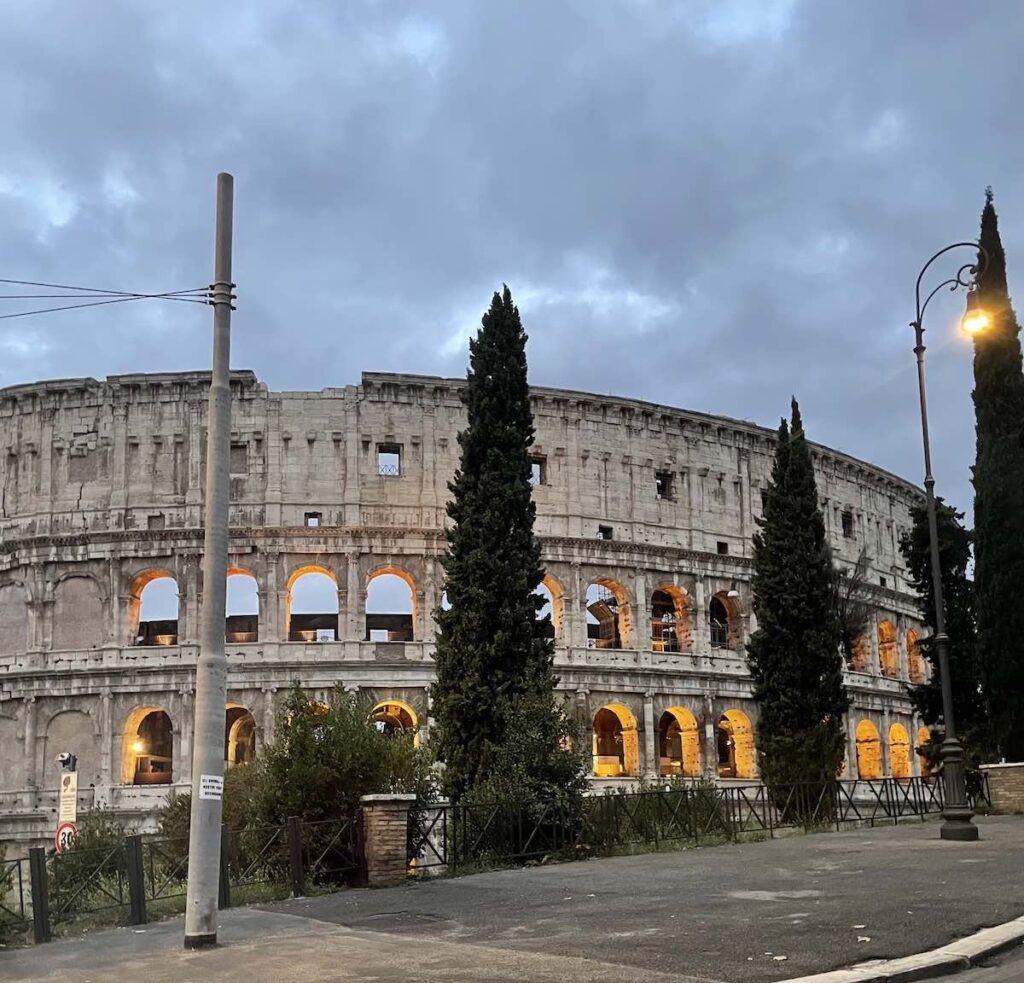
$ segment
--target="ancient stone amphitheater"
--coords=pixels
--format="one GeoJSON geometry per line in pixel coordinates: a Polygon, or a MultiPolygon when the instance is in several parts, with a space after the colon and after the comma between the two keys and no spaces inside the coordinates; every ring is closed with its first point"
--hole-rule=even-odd
{"type": "MultiPolygon", "coordinates": [[[[199,627],[207,374],[173,373],[45,382],[0,390],[3,455],[0,577],[0,839],[29,840],[54,829],[59,751],[77,754],[81,803],[107,806],[143,825],[173,788],[188,788],[191,776],[193,679],[199,627]]],[[[639,775],[707,775],[725,781],[755,778],[754,706],[743,651],[753,623],[750,608],[751,542],[773,453],[773,432],[753,424],[620,398],[538,387],[532,394],[537,430],[533,476],[561,685],[592,729],[594,782],[611,783],[639,775]]],[[[294,683],[321,699],[337,684],[368,694],[381,727],[428,735],[435,606],[444,602],[441,565],[447,484],[458,462],[457,434],[464,421],[459,379],[365,373],[360,385],[314,392],[270,392],[250,371],[233,372],[228,640],[229,690],[225,716],[225,758],[229,765],[248,760],[273,738],[275,708],[294,683]]],[[[869,557],[871,619],[849,662],[848,770],[865,776],[917,774],[917,727],[906,685],[925,671],[917,646],[918,614],[897,546],[920,490],[883,470],[817,445],[813,455],[829,536],[840,562],[851,568],[863,550],[869,557]]]]}

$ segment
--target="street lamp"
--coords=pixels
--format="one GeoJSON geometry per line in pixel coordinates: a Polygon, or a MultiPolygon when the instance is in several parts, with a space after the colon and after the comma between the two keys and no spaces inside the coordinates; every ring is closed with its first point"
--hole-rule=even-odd
{"type": "Polygon", "coordinates": [[[919,273],[915,287],[916,317],[911,324],[915,332],[923,448],[924,452],[926,498],[930,545],[930,559],[935,605],[935,631],[934,642],[938,656],[945,735],[941,750],[944,807],[940,838],[948,840],[973,841],[978,839],[979,830],[971,821],[973,814],[967,799],[962,745],[956,740],[949,661],[949,641],[945,629],[944,603],[928,425],[924,365],[923,316],[929,302],[945,286],[954,292],[961,287],[967,288],[968,306],[960,327],[974,336],[988,326],[989,318],[977,303],[976,277],[988,264],[988,255],[978,242],[953,243],[933,255],[919,273]],[[955,276],[942,282],[921,301],[921,281],[933,262],[946,253],[959,248],[971,248],[981,261],[962,265],[955,276]]]}

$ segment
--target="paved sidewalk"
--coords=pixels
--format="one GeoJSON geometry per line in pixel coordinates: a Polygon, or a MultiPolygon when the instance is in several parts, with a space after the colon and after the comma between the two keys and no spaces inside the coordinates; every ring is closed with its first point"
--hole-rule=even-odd
{"type": "Polygon", "coordinates": [[[791,837],[779,840],[506,871],[286,902],[262,910],[224,912],[221,949],[200,955],[181,952],[181,921],[150,927],[141,935],[127,929],[0,955],[0,980],[64,980],[75,983],[128,979],[152,983],[193,980],[282,980],[467,981],[644,980],[652,983],[712,980],[739,983],[802,976],[874,958],[896,957],[934,948],[982,928],[1024,915],[1024,818],[981,818],[982,842],[966,844],[940,842],[937,822],[791,837]]]}

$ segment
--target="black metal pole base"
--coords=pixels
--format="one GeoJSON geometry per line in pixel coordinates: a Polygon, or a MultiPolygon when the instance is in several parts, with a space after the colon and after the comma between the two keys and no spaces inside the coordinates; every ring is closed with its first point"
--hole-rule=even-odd
{"type": "Polygon", "coordinates": [[[940,838],[944,840],[967,842],[979,841],[980,836],[978,827],[971,822],[970,817],[951,817],[944,813],[945,818],[940,829],[940,838]]]}
{"type": "Polygon", "coordinates": [[[196,935],[186,935],[184,938],[184,949],[193,950],[215,946],[217,943],[217,936],[215,932],[210,934],[196,935]]]}

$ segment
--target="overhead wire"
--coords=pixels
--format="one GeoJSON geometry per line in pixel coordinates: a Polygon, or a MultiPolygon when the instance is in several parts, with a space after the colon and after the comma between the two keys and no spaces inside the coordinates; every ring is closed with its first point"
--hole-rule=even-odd
{"type": "Polygon", "coordinates": [[[30,299],[83,300],[87,302],[17,312],[0,315],[1,320],[51,313],[67,310],[106,305],[144,299],[158,299],[172,301],[197,303],[203,305],[209,304],[210,286],[183,290],[149,293],[113,290],[75,285],[67,285],[7,278],[0,278],[0,283],[16,286],[35,287],[61,292],[56,293],[36,294],[29,293],[0,295],[0,300],[30,299]]]}

